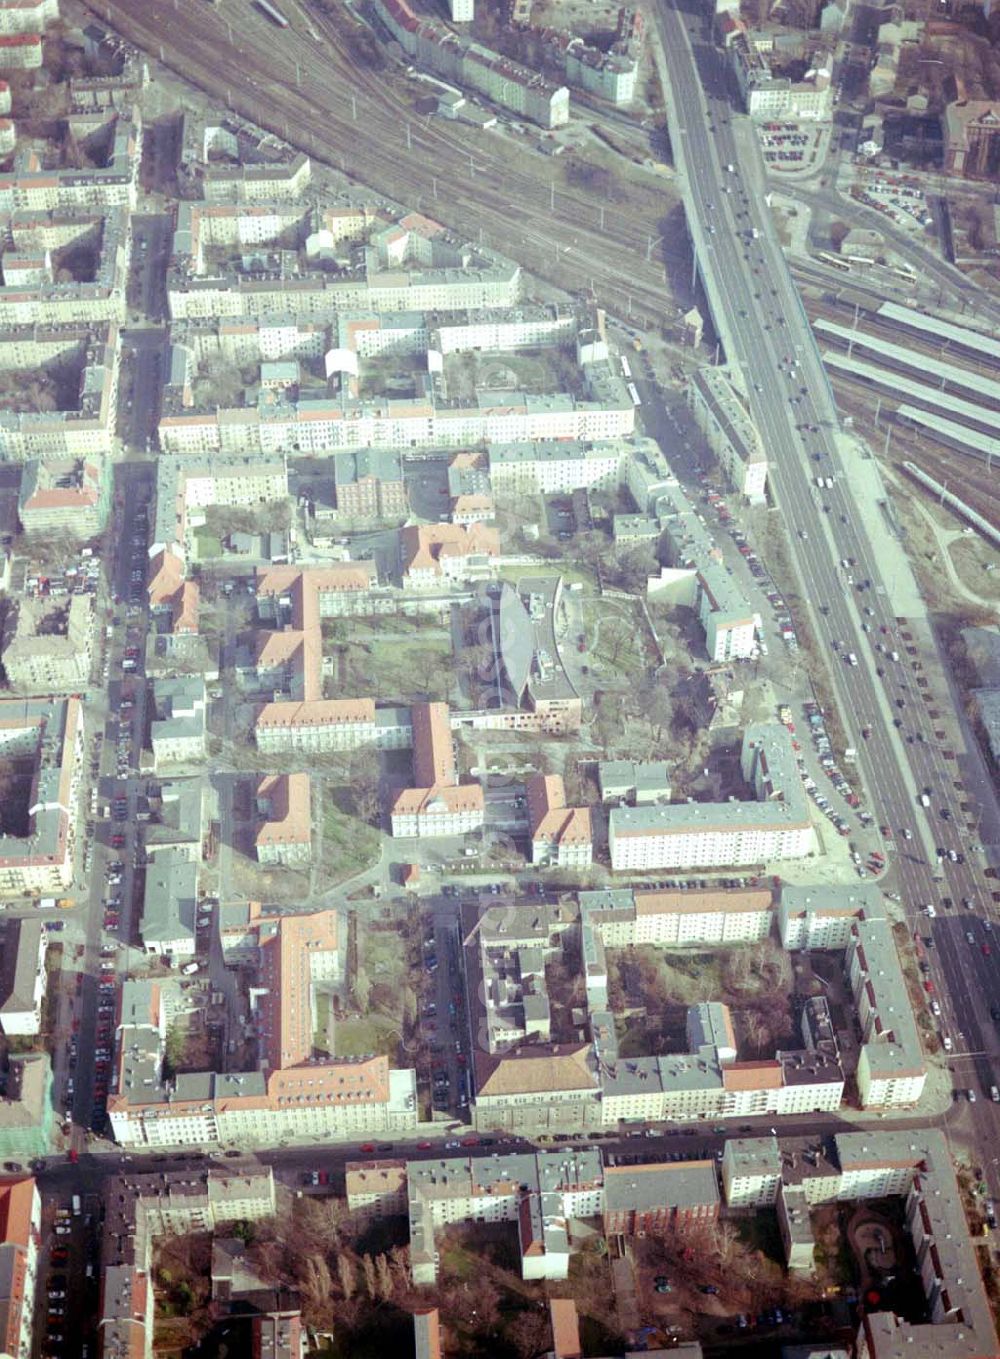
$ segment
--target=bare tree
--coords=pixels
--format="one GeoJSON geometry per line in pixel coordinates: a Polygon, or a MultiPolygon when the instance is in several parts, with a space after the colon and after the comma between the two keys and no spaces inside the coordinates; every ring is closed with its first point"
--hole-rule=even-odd
{"type": "Polygon", "coordinates": [[[741,1018],[743,1030],[747,1041],[758,1055],[761,1053],[770,1034],[761,1016],[756,1010],[748,1009],[742,1013],[741,1018]]]}
{"type": "Polygon", "coordinates": [[[303,1304],[303,1312],[313,1325],[325,1327],[332,1322],[332,1281],[326,1260],[319,1254],[308,1256],[303,1263],[299,1283],[303,1304]]]}
{"type": "Polygon", "coordinates": [[[347,1251],[341,1251],[337,1258],[337,1267],[339,1282],[344,1299],[349,1302],[355,1293],[357,1282],[353,1259],[347,1251]]]}
{"type": "Polygon", "coordinates": [[[369,1004],[371,992],[371,983],[366,971],[363,967],[357,966],[351,987],[353,998],[359,1010],[365,1013],[369,1004]]]}
{"type": "Polygon", "coordinates": [[[365,1288],[369,1298],[375,1300],[377,1296],[377,1292],[376,1271],[375,1266],[371,1258],[367,1253],[361,1256],[361,1264],[364,1278],[365,1288]]]}
{"type": "Polygon", "coordinates": [[[639,687],[636,695],[639,714],[648,722],[651,729],[652,742],[653,746],[663,746],[670,729],[673,713],[673,706],[670,694],[662,678],[648,677],[639,687]]]}
{"type": "Polygon", "coordinates": [[[534,1307],[529,1307],[518,1312],[506,1329],[506,1337],[521,1359],[532,1359],[548,1350],[550,1338],[550,1326],[547,1311],[534,1307]]]}
{"type": "Polygon", "coordinates": [[[599,650],[606,658],[611,666],[616,667],[621,657],[632,641],[633,631],[623,620],[615,618],[602,623],[600,635],[599,650]]]}
{"type": "Polygon", "coordinates": [[[401,1246],[392,1246],[389,1255],[391,1267],[401,1287],[406,1288],[409,1283],[409,1252],[407,1247],[401,1246]]]}
{"type": "Polygon", "coordinates": [[[385,1302],[392,1298],[394,1290],[394,1282],[388,1259],[385,1255],[380,1253],[376,1258],[375,1263],[377,1279],[377,1287],[379,1295],[385,1302]]]}

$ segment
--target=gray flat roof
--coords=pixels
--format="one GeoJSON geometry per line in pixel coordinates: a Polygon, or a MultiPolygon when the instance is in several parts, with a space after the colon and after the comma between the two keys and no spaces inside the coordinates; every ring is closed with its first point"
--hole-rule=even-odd
{"type": "Polygon", "coordinates": [[[945,339],[961,347],[967,348],[995,360],[1000,360],[1000,339],[947,321],[938,316],[934,316],[891,302],[885,302],[878,309],[878,315],[903,326],[929,335],[935,340],[945,339]]]}
{"type": "Polygon", "coordinates": [[[822,335],[826,335],[850,345],[854,349],[861,348],[872,354],[921,374],[930,374],[935,379],[973,393],[995,409],[1000,408],[1000,382],[929,355],[820,317],[813,321],[814,329],[822,335]]]}
{"type": "Polygon", "coordinates": [[[996,424],[998,419],[996,411],[941,391],[932,386],[909,378],[897,372],[855,359],[834,350],[825,350],[821,356],[825,367],[865,380],[897,397],[907,397],[981,425],[996,424]]]}

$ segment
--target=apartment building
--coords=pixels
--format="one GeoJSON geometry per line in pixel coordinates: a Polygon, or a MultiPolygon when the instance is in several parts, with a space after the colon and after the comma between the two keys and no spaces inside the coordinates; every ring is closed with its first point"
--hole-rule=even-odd
{"type": "Polygon", "coordinates": [[[158,770],[169,764],[187,763],[204,758],[205,752],[207,695],[204,678],[199,675],[175,678],[157,679],[153,685],[153,697],[155,716],[150,729],[154,765],[158,770]]]}
{"type": "Polygon", "coordinates": [[[400,454],[389,450],[360,449],[336,454],[333,459],[335,493],[338,512],[345,518],[405,520],[409,512],[400,454]]]}
{"type": "Polygon", "coordinates": [[[751,504],[765,504],[768,466],[760,434],[750,414],[743,396],[724,369],[719,367],[705,367],[696,371],[688,386],[688,404],[700,429],[716,456],[730,486],[751,504]]]}
{"type": "MultiPolygon", "coordinates": [[[[285,203],[230,205],[182,201],[178,213],[167,293],[173,321],[209,319],[222,325],[227,318],[286,318],[285,329],[300,326],[311,314],[330,318],[342,314],[463,312],[515,307],[520,295],[520,267],[485,248],[457,242],[441,226],[418,214],[409,214],[398,223],[387,223],[381,212],[364,203],[319,213],[319,231],[310,231],[316,216],[300,205],[285,203]],[[348,240],[359,248],[350,268],[331,271],[308,264],[301,272],[297,263],[269,277],[249,276],[227,264],[206,269],[209,247],[279,246],[283,233],[303,230],[316,260],[348,240]]],[[[263,358],[295,355],[259,351],[263,358]]]]}
{"type": "Polygon", "coordinates": [[[299,152],[287,162],[242,164],[233,166],[209,162],[200,167],[201,187],[204,200],[208,203],[244,204],[273,203],[299,200],[311,182],[311,162],[309,156],[299,152]]]}
{"type": "MultiPolygon", "coordinates": [[[[56,459],[71,464],[56,473],[57,486],[43,482],[42,490],[93,491],[93,482],[101,461],[113,451],[120,357],[118,329],[114,324],[94,325],[89,322],[90,308],[86,307],[84,324],[46,327],[15,323],[14,315],[7,319],[12,329],[0,332],[0,367],[9,372],[61,360],[80,375],[75,400],[63,410],[6,410],[0,413],[0,452],[7,461],[24,462],[30,459],[56,459]],[[72,465],[77,461],[84,465],[78,469],[72,465]]],[[[72,498],[43,497],[40,508],[67,508],[72,498]]],[[[0,298],[0,318],[10,307],[0,298]]]]}
{"type": "Polygon", "coordinates": [[[860,1100],[864,1107],[914,1105],[923,1093],[927,1073],[918,1029],[914,1018],[891,927],[884,918],[871,919],[863,918],[852,923],[846,961],[847,971],[863,1038],[858,1060],[857,1079],[860,1100]]]}
{"type": "Polygon", "coordinates": [[[11,920],[0,937],[0,1028],[5,1036],[26,1036],[39,1034],[41,1026],[41,1008],[46,986],[45,962],[48,936],[39,919],[11,920]]]}
{"type": "Polygon", "coordinates": [[[41,67],[43,56],[43,42],[41,36],[35,33],[20,32],[0,35],[0,69],[11,70],[34,70],[41,67]]]}
{"type": "Polygon", "coordinates": [[[576,1132],[601,1126],[602,1080],[592,1047],[588,1042],[525,1048],[496,1055],[476,1051],[473,1072],[475,1094],[472,1104],[473,1124],[478,1131],[525,1132],[529,1131],[576,1132]]]}
{"type": "Polygon", "coordinates": [[[831,58],[824,53],[812,54],[810,67],[802,79],[794,80],[787,76],[775,75],[773,58],[775,50],[772,38],[750,40],[749,35],[744,32],[737,34],[729,49],[732,67],[750,118],[765,120],[787,118],[799,121],[828,121],[832,111],[833,91],[829,66],[831,58]]]}
{"type": "Polygon", "coordinates": [[[444,317],[430,316],[426,318],[428,333],[428,347],[445,355],[457,352],[496,352],[556,345],[573,341],[579,325],[577,312],[556,303],[540,304],[521,302],[511,309],[482,309],[471,311],[464,317],[451,313],[444,317]]]}
{"type": "Polygon", "coordinates": [[[324,1060],[313,1056],[317,988],[334,986],[343,966],[339,927],[335,910],[271,916],[256,908],[238,928],[235,943],[230,930],[225,937],[228,954],[256,964],[258,984],[253,988],[254,1028],[261,1055],[258,1071],[185,1073],[166,1082],[163,1072],[163,1031],[151,1017],[122,1027],[116,1042],[114,1082],[107,1109],[116,1140],[123,1145],[162,1145],[238,1142],[271,1145],[287,1136],[319,1136],[336,1139],[414,1129],[417,1117],[415,1072],[411,1069],[390,1069],[387,1057],[324,1060]]]}
{"type": "Polygon", "coordinates": [[[529,778],[526,784],[527,811],[532,864],[580,869],[589,867],[592,861],[593,839],[590,810],[586,807],[567,807],[564,781],[559,775],[536,775],[529,778]]]}
{"type": "Polygon", "coordinates": [[[439,1227],[467,1221],[514,1223],[518,1231],[522,1278],[566,1278],[570,1251],[567,1220],[571,1217],[596,1217],[604,1202],[604,1174],[600,1152],[595,1149],[548,1152],[528,1152],[482,1157],[458,1157],[405,1163],[409,1213],[411,1273],[415,1284],[434,1284],[438,1267],[433,1235],[439,1227]]]}
{"type": "Polygon", "coordinates": [[[10,688],[27,693],[65,693],[86,689],[90,681],[93,630],[92,601],[88,595],[73,595],[66,601],[47,598],[23,598],[10,621],[14,624],[2,649],[2,661],[10,688]]]}
{"type": "Polygon", "coordinates": [[[581,918],[599,931],[606,946],[620,948],[650,944],[668,947],[685,947],[696,945],[716,947],[761,941],[769,936],[775,914],[771,890],[762,887],[750,889],[643,890],[627,888],[584,891],[579,894],[581,918]]]}
{"type": "Polygon", "coordinates": [[[100,1359],[152,1359],[154,1303],[152,1268],[153,1245],[158,1236],[191,1232],[210,1232],[229,1222],[262,1220],[275,1215],[276,1201],[272,1171],[255,1169],[233,1173],[215,1170],[164,1172],[153,1175],[132,1175],[107,1182],[100,1252],[102,1267],[96,1314],[100,1359]]]}
{"type": "Polygon", "coordinates": [[[483,456],[477,453],[462,452],[455,455],[449,463],[448,474],[449,514],[452,523],[466,526],[486,521],[493,517],[495,506],[490,477],[483,456]]]}
{"type": "Polygon", "coordinates": [[[464,834],[482,827],[485,815],[485,798],[480,784],[459,784],[448,706],[442,703],[418,703],[411,708],[414,785],[399,792],[393,801],[390,812],[391,832],[394,837],[422,837],[464,834]]]}
{"type": "Polygon", "coordinates": [[[33,760],[34,770],[27,837],[9,833],[0,835],[0,897],[59,895],[72,881],[78,810],[77,802],[82,772],[84,741],[82,705],[77,697],[65,699],[24,698],[0,701],[0,757],[33,760]]]}
{"type": "Polygon", "coordinates": [[[638,871],[680,866],[746,866],[808,856],[816,849],[808,808],[787,730],[778,723],[753,725],[745,731],[741,757],[744,778],[756,788],[758,803],[690,803],[662,806],[613,808],[609,815],[609,845],[613,869],[638,871]]]}
{"type": "Polygon", "coordinates": [[[757,654],[757,633],[760,627],[760,616],[749,604],[742,590],[721,563],[709,560],[703,563],[695,572],[695,607],[699,621],[705,633],[706,649],[711,662],[721,663],[750,658],[757,654]]]}
{"type": "Polygon", "coordinates": [[[877,886],[865,883],[831,886],[801,886],[785,883],[782,888],[777,910],[779,936],[783,947],[790,951],[798,949],[830,949],[847,950],[855,921],[868,917],[881,918],[884,914],[881,893],[877,886]]]}
{"type": "Polygon", "coordinates": [[[762,620],[723,565],[721,554],[703,524],[701,516],[677,484],[667,463],[656,451],[646,448],[626,469],[626,484],[644,512],[654,515],[662,531],[669,562],[658,579],[650,579],[647,592],[695,610],[705,634],[707,652],[712,661],[721,662],[752,658],[758,652],[756,637],[762,620]]]}
{"type": "Polygon", "coordinates": [[[166,849],[148,865],[144,881],[143,909],[139,933],[146,955],[162,957],[192,958],[196,951],[196,920],[198,908],[198,881],[199,861],[192,861],[182,850],[166,849]]]}
{"type": "MultiPolygon", "coordinates": [[[[442,1359],[443,1349],[438,1308],[415,1311],[413,1316],[414,1330],[414,1359],[442,1359]]],[[[473,0],[466,0],[471,10],[473,0]]]]}
{"type": "Polygon", "coordinates": [[[35,1053],[25,1056],[11,1056],[8,1062],[7,1085],[0,1102],[0,1156],[24,1162],[49,1153],[54,1126],[55,1104],[51,1063],[47,1053],[35,1053]]]}
{"type": "Polygon", "coordinates": [[[12,1359],[29,1359],[32,1352],[34,1311],[38,1284],[38,1251],[41,1240],[42,1215],[41,1200],[33,1177],[0,1177],[0,1352],[12,1359]]]}
{"type": "MultiPolygon", "coordinates": [[[[124,206],[82,205],[46,210],[40,207],[16,209],[10,217],[8,244],[2,259],[3,285],[0,289],[0,316],[5,326],[22,328],[37,326],[41,342],[46,343],[45,327],[74,323],[81,328],[125,320],[132,234],[124,206]],[[79,282],[56,272],[54,260],[76,248],[93,256],[93,264],[79,282]]],[[[104,129],[87,118],[70,118],[81,145],[85,147],[90,137],[102,141],[104,129]]],[[[95,147],[95,155],[101,156],[103,148],[95,147]]]]}
{"type": "Polygon", "coordinates": [[[405,1162],[397,1160],[348,1162],[345,1168],[345,1195],[348,1210],[356,1220],[368,1223],[387,1217],[406,1215],[408,1208],[408,1188],[405,1162]]]}
{"type": "Polygon", "coordinates": [[[546,979],[546,963],[560,956],[566,921],[558,914],[544,909],[529,922],[524,908],[494,908],[478,913],[474,907],[463,910],[461,936],[464,952],[464,981],[476,1021],[477,1045],[492,1054],[509,1052],[522,1043],[547,1044],[551,1041],[551,1011],[546,979]]]}
{"type": "Polygon", "coordinates": [[[619,483],[623,463],[630,451],[625,441],[561,441],[557,443],[534,441],[491,444],[488,451],[490,476],[494,491],[503,494],[560,494],[578,489],[611,488],[619,483]]]}
{"type": "MultiPolygon", "coordinates": [[[[136,200],[136,178],[141,160],[143,133],[141,114],[136,104],[125,108],[107,108],[93,114],[78,115],[69,119],[68,129],[82,143],[99,133],[111,137],[104,165],[81,170],[75,167],[55,170],[44,166],[36,150],[28,149],[16,154],[12,169],[0,175],[0,212],[9,213],[19,210],[44,211],[90,207],[104,209],[120,206],[134,208],[136,200]]],[[[28,42],[22,50],[8,46],[0,56],[0,67],[19,61],[41,63],[42,41],[27,34],[28,42]]],[[[7,43],[18,43],[17,35],[6,38],[7,43]]]]}
{"type": "Polygon", "coordinates": [[[288,497],[287,465],[284,456],[269,458],[231,455],[199,460],[162,456],[157,459],[156,503],[149,555],[165,551],[185,562],[188,549],[188,536],[191,529],[203,523],[202,511],[210,506],[241,507],[284,502],[288,497]]]}
{"type": "Polygon", "coordinates": [[[30,458],[23,466],[18,504],[18,515],[25,533],[31,538],[62,533],[81,540],[97,537],[104,531],[110,506],[111,479],[105,459],[97,457],[90,459],[30,458]]]}
{"type": "Polygon", "coordinates": [[[557,87],[540,75],[451,31],[437,20],[418,17],[404,0],[378,0],[376,11],[380,19],[411,58],[424,68],[458,84],[475,90],[493,102],[546,128],[551,128],[567,123],[569,115],[569,93],[565,86],[557,87]]]}
{"type": "Polygon", "coordinates": [[[26,33],[42,34],[48,26],[59,18],[58,0],[3,0],[0,4],[0,34],[4,35],[26,33]]]}
{"type": "Polygon", "coordinates": [[[312,817],[309,774],[305,773],[264,775],[258,782],[256,796],[258,815],[262,820],[254,838],[258,863],[274,866],[293,867],[309,864],[312,857],[312,817]]]}
{"type": "Polygon", "coordinates": [[[744,1209],[755,1211],[773,1206],[777,1200],[779,1187],[782,1181],[783,1161],[776,1136],[728,1138],[724,1147],[721,1170],[726,1202],[730,1209],[744,1209]]]}
{"type": "Polygon", "coordinates": [[[658,1234],[676,1233],[681,1236],[717,1219],[719,1214],[720,1200],[716,1168],[713,1161],[685,1161],[677,1163],[658,1163],[607,1167],[604,1173],[603,1231],[608,1235],[615,1233],[633,1235],[651,1232],[658,1234]]]}
{"type": "Polygon", "coordinates": [[[968,1225],[952,1157],[945,1135],[935,1129],[837,1134],[807,1161],[799,1157],[794,1168],[786,1163],[782,1181],[803,1187],[804,1207],[893,1196],[904,1199],[904,1228],[910,1238],[916,1260],[916,1273],[926,1301],[926,1318],[914,1322],[887,1310],[866,1310],[862,1315],[854,1346],[859,1359],[930,1359],[943,1355],[965,1359],[997,1354],[1000,1344],[968,1225]]]}
{"type": "Polygon", "coordinates": [[[743,1118],[759,1115],[784,1116],[839,1108],[843,1098],[844,1074],[836,1052],[779,1052],[773,1061],[721,1061],[715,1048],[707,1046],[692,1054],[670,1054],[619,1061],[612,1048],[605,1049],[602,1081],[604,1125],[612,1127],[623,1121],[628,1123],[704,1117],[743,1118]]]}
{"type": "Polygon", "coordinates": [[[783,886],[778,911],[779,933],[783,947],[845,950],[845,964],[862,1036],[856,1075],[861,1103],[866,1107],[907,1107],[920,1099],[926,1080],[926,1064],[891,928],[886,918],[881,893],[875,885],[858,883],[851,886],[783,886]]]}
{"type": "Polygon", "coordinates": [[[624,389],[593,399],[562,394],[506,393],[478,392],[469,405],[447,404],[432,393],[418,398],[386,398],[378,402],[353,398],[347,390],[327,398],[291,399],[286,393],[262,392],[255,407],[162,412],[158,428],[160,447],[168,453],[195,455],[235,452],[249,445],[268,455],[289,451],[306,455],[369,447],[388,449],[427,448],[464,448],[478,443],[522,440],[601,440],[630,435],[634,429],[636,409],[624,389]]]}

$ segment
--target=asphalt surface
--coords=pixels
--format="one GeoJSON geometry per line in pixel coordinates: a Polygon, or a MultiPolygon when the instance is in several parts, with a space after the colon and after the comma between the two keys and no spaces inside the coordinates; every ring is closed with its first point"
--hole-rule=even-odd
{"type": "Polygon", "coordinates": [[[993,970],[998,964],[963,939],[967,927],[979,938],[981,919],[994,912],[985,859],[971,846],[997,842],[997,805],[979,751],[957,718],[958,707],[930,634],[895,619],[880,565],[879,550],[857,508],[836,438],[840,425],[833,397],[764,199],[762,168],[744,119],[734,115],[733,92],[699,11],[664,2],[655,11],[669,75],[668,105],[672,141],[687,169],[683,184],[688,222],[710,298],[716,298],[716,321],[730,363],[743,369],[751,409],[770,455],[772,489],[788,527],[791,553],[817,638],[831,648],[829,665],[846,731],[856,747],[875,816],[891,830],[895,884],[913,926],[923,905],[937,904],[937,919],[921,922],[938,944],[928,955],[943,1011],[942,1029],[950,1033],[956,1046],[955,1084],[979,1092],[972,1118],[976,1146],[991,1149],[1000,1133],[1000,1114],[985,1096],[997,1078],[998,1042],[988,1009],[997,993],[993,970]],[[834,477],[834,487],[821,495],[831,510],[825,514],[813,480],[817,474],[834,477]],[[949,919],[944,900],[973,902],[963,920],[949,919]],[[965,863],[937,862],[937,848],[964,855],[965,863]],[[872,648],[876,640],[902,658],[895,664],[872,648]],[[930,788],[931,809],[924,811],[918,796],[930,788]],[[928,687],[918,690],[915,662],[928,687]],[[857,667],[844,662],[849,652],[858,656],[857,667]],[[864,726],[872,727],[872,740],[861,739],[864,726]],[[903,828],[912,830],[913,841],[900,839],[903,828]]]}

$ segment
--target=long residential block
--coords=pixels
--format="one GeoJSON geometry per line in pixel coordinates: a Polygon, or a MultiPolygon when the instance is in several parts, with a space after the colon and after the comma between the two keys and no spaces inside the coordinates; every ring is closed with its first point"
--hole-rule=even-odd
{"type": "Polygon", "coordinates": [[[808,856],[815,851],[815,839],[806,798],[786,728],[776,724],[753,724],[745,733],[741,758],[744,778],[756,788],[757,803],[691,803],[613,808],[609,815],[609,845],[613,870],[644,871],[669,867],[746,866],[808,856]]]}

